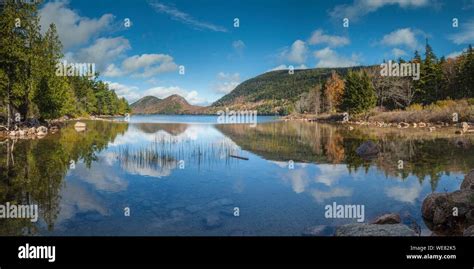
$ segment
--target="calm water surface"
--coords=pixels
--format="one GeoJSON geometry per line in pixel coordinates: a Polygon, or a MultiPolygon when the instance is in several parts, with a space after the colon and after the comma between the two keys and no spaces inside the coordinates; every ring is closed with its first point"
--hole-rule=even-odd
{"type": "Polygon", "coordinates": [[[458,148],[450,138],[438,137],[424,133],[402,134],[397,128],[380,132],[362,128],[351,131],[344,127],[304,122],[275,122],[273,117],[262,117],[255,128],[240,124],[215,125],[216,118],[207,116],[134,116],[129,123],[87,121],[87,132],[76,132],[71,123],[59,133],[40,140],[26,141],[5,141],[0,146],[0,203],[35,203],[39,205],[41,218],[36,224],[25,220],[0,219],[0,234],[5,235],[284,235],[301,235],[308,227],[324,225],[322,235],[332,235],[336,226],[357,221],[350,219],[326,219],[324,207],[331,203],[365,205],[365,222],[385,213],[400,213],[405,224],[420,224],[423,236],[432,234],[421,219],[421,203],[428,193],[458,190],[465,173],[474,167],[474,150],[458,148]],[[355,149],[366,140],[376,141],[383,148],[381,153],[375,160],[364,160],[355,154],[355,149]],[[404,160],[404,169],[398,169],[399,160],[404,160]],[[130,216],[125,216],[125,208],[130,208],[130,216]],[[249,160],[234,158],[230,155],[245,157],[249,160]],[[241,215],[233,216],[237,207],[241,215]],[[15,143],[13,152],[7,149],[15,143]]]}

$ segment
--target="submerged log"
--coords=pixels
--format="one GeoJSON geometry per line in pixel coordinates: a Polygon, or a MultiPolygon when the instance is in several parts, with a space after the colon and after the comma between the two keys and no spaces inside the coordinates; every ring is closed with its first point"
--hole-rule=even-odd
{"type": "Polygon", "coordinates": [[[235,155],[230,154],[229,156],[233,158],[235,158],[243,160],[249,160],[249,158],[235,155]]]}

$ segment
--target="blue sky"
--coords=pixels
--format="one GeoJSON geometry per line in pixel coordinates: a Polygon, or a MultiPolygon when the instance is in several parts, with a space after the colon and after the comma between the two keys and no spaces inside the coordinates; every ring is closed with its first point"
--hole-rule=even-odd
{"type": "Polygon", "coordinates": [[[458,54],[469,44],[474,42],[474,0],[350,0],[346,1],[242,0],[99,0],[65,1],[47,1],[42,6],[40,12],[43,29],[51,22],[56,23],[64,47],[65,57],[69,62],[94,63],[101,74],[101,79],[108,82],[117,93],[132,102],[146,95],[152,95],[163,98],[173,94],[180,94],[193,104],[207,105],[230,91],[241,82],[270,70],[288,68],[289,64],[296,68],[339,67],[379,64],[385,59],[409,58],[415,50],[422,50],[427,37],[437,55],[452,56],[458,54]],[[343,18],[349,18],[349,28],[343,25],[343,18]],[[453,27],[453,18],[458,18],[458,28],[453,27]],[[234,27],[234,18],[239,18],[239,27],[234,27]],[[126,28],[126,19],[130,19],[131,25],[126,28]],[[180,66],[184,67],[184,74],[179,74],[180,66]]]}

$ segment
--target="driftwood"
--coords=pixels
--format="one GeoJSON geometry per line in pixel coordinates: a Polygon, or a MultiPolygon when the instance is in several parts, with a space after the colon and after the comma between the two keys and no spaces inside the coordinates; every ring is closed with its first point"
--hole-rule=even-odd
{"type": "Polygon", "coordinates": [[[239,156],[235,155],[229,155],[230,157],[239,159],[244,160],[249,160],[249,158],[239,156]]]}

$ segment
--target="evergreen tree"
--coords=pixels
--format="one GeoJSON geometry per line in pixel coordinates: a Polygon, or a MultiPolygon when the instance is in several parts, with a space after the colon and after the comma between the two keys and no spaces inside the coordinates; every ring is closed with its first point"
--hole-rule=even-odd
{"type": "Polygon", "coordinates": [[[415,55],[415,62],[420,61],[421,66],[420,69],[420,79],[415,82],[415,102],[424,104],[428,104],[436,101],[442,98],[443,94],[443,76],[442,72],[441,65],[428,42],[426,40],[425,51],[425,58],[422,62],[419,55],[415,55]]]}
{"type": "Polygon", "coordinates": [[[35,102],[37,103],[40,113],[40,117],[43,119],[53,119],[61,116],[61,111],[63,111],[63,106],[69,106],[73,101],[67,91],[68,86],[65,77],[59,76],[56,75],[56,66],[62,57],[62,46],[58,36],[56,28],[54,24],[51,24],[45,34],[43,46],[44,52],[43,67],[45,71],[40,81],[40,85],[35,95],[35,102]]]}
{"type": "Polygon", "coordinates": [[[340,107],[341,110],[349,112],[353,114],[357,114],[361,113],[366,112],[375,107],[377,99],[376,95],[375,90],[368,75],[365,71],[360,72],[349,72],[346,78],[344,93],[340,107]]]}
{"type": "Polygon", "coordinates": [[[23,98],[22,99],[24,89],[21,89],[21,82],[24,78],[25,71],[27,68],[27,63],[25,55],[25,35],[21,28],[22,20],[25,16],[21,13],[20,4],[12,0],[6,0],[4,8],[0,17],[0,64],[1,74],[4,80],[0,85],[0,95],[5,105],[7,127],[11,126],[14,113],[18,111],[13,108],[18,107],[22,104],[23,98]]]}
{"type": "Polygon", "coordinates": [[[41,35],[38,12],[39,4],[28,1],[4,0],[0,18],[0,116],[9,128],[14,117],[17,112],[21,114],[21,119],[32,118],[52,119],[64,115],[75,116],[85,114],[97,114],[122,113],[121,111],[129,110],[128,104],[125,99],[119,99],[115,92],[109,89],[107,84],[100,81],[95,81],[98,75],[93,79],[86,77],[67,77],[56,74],[57,64],[63,59],[62,46],[55,25],[51,24],[45,34],[41,35]]]}
{"type": "Polygon", "coordinates": [[[460,70],[458,74],[458,97],[462,98],[465,97],[470,97],[470,98],[474,97],[474,51],[471,44],[468,48],[464,53],[461,58],[460,65],[460,70]]]}

